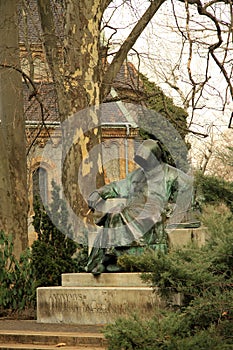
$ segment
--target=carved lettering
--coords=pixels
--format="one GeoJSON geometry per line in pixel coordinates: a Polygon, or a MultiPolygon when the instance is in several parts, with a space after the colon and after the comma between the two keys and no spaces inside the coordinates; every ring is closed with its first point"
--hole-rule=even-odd
{"type": "Polygon", "coordinates": [[[110,303],[108,307],[105,303],[100,303],[95,300],[93,300],[87,301],[87,299],[86,295],[74,293],[58,294],[53,293],[49,297],[49,306],[50,310],[60,310],[60,311],[64,309],[72,311],[84,313],[83,312],[103,313],[107,313],[111,310],[109,309],[110,303]]]}
{"type": "MultiPolygon", "coordinates": [[[[113,293],[107,297],[106,292],[102,291],[102,295],[98,298],[88,298],[86,294],[74,292],[67,292],[62,294],[58,293],[51,293],[49,297],[49,308],[51,313],[56,312],[62,312],[64,309],[67,313],[72,312],[81,314],[86,313],[98,313],[106,314],[110,313],[115,314],[127,314],[135,308],[135,302],[132,300],[128,300],[120,301],[116,304],[117,296],[113,293]]],[[[152,309],[155,302],[154,296],[149,296],[146,298],[148,299],[139,304],[144,305],[145,311],[152,309]]]]}

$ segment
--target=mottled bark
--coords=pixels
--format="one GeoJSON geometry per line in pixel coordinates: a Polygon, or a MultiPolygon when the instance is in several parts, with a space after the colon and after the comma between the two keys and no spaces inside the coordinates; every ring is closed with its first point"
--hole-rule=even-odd
{"type": "Polygon", "coordinates": [[[28,204],[27,206],[26,161],[25,126],[23,112],[22,79],[21,75],[17,70],[19,67],[19,60],[17,16],[17,3],[15,0],[7,1],[1,0],[0,3],[0,102],[0,117],[1,121],[0,128],[0,221],[0,229],[14,236],[14,253],[18,258],[22,251],[26,248],[28,243],[27,232],[27,216],[28,204]],[[13,68],[7,68],[3,66],[5,65],[13,68]]]}
{"type": "MultiPolygon", "coordinates": [[[[64,24],[64,36],[63,47],[59,47],[59,41],[56,35],[55,26],[53,20],[52,11],[49,0],[39,0],[38,5],[44,36],[44,45],[49,65],[57,93],[60,118],[63,123],[76,113],[91,106],[98,106],[100,102],[99,47],[100,27],[103,12],[101,6],[101,1],[66,1],[64,24]]],[[[77,119],[63,130],[63,153],[64,165],[62,171],[62,177],[65,194],[76,214],[86,220],[84,216],[88,210],[86,202],[80,192],[78,181],[78,175],[79,167],[82,162],[85,165],[81,175],[87,186],[90,179],[90,172],[94,173],[97,179],[97,186],[103,185],[103,176],[101,154],[97,156],[96,163],[89,159],[89,151],[101,142],[98,115],[93,111],[89,115],[89,125],[86,125],[85,116],[83,120],[77,119]],[[70,149],[70,141],[71,137],[75,139],[70,149]],[[74,128],[77,128],[77,134],[73,135],[74,128]]]]}

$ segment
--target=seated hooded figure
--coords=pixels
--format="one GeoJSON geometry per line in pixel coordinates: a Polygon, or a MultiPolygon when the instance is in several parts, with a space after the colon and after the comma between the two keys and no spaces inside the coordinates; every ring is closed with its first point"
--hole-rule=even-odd
{"type": "Polygon", "coordinates": [[[97,235],[90,253],[86,270],[96,275],[105,272],[121,271],[117,264],[117,259],[122,253],[136,254],[140,254],[146,246],[156,250],[160,250],[167,253],[168,245],[168,240],[165,228],[167,219],[178,190],[180,175],[182,173],[182,181],[186,181],[185,177],[189,178],[186,174],[162,161],[162,151],[158,141],[150,139],[144,141],[139,147],[136,153],[134,160],[140,167],[132,172],[124,179],[119,181],[115,181],[96,190],[89,196],[88,205],[93,211],[98,210],[98,205],[103,201],[114,198],[121,198],[125,200],[120,203],[107,212],[101,218],[96,224],[102,228],[97,235]]]}

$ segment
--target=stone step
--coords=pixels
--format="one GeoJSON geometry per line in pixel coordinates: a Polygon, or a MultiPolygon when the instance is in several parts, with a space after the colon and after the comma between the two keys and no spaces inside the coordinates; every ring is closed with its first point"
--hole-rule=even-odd
{"type": "Polygon", "coordinates": [[[16,344],[22,345],[26,348],[32,346],[39,350],[41,346],[47,347],[52,346],[51,348],[55,348],[62,347],[63,349],[66,347],[76,347],[88,347],[92,349],[96,347],[99,348],[104,348],[107,344],[106,340],[103,334],[99,333],[91,333],[59,332],[50,332],[20,331],[6,331],[8,330],[0,331],[0,349],[6,348],[4,344],[9,344],[7,345],[13,344],[16,346],[16,344]]]}
{"type": "Polygon", "coordinates": [[[41,345],[31,344],[7,343],[3,344],[4,343],[0,344],[0,349],[3,350],[51,350],[55,349],[70,350],[104,350],[108,349],[106,347],[80,346],[76,346],[56,345],[41,345]]]}
{"type": "Polygon", "coordinates": [[[107,350],[107,347],[80,346],[76,346],[56,345],[44,345],[30,344],[10,343],[6,343],[4,344],[0,344],[0,349],[3,350],[29,350],[51,350],[55,349],[70,350],[107,350]]]}

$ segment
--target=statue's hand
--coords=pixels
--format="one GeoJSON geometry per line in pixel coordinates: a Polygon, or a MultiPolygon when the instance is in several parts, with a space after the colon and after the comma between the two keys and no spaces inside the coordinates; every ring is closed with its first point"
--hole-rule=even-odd
{"type": "Polygon", "coordinates": [[[95,210],[99,202],[103,200],[102,198],[97,191],[95,191],[89,196],[88,201],[88,206],[90,209],[95,210]]]}

